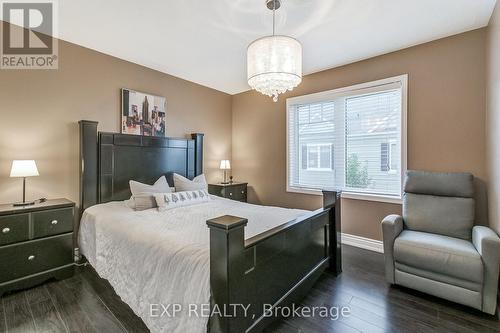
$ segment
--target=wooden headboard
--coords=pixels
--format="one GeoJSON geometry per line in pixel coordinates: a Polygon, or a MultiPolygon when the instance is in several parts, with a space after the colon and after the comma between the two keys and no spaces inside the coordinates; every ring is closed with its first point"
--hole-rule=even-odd
{"type": "Polygon", "coordinates": [[[153,183],[164,174],[172,187],[172,174],[177,173],[191,179],[203,172],[203,133],[190,134],[192,139],[142,136],[103,132],[98,132],[98,122],[83,120],[79,122],[80,126],[80,209],[81,213],[87,208],[96,204],[112,201],[130,199],[129,180],[134,180],[149,184],[153,183]]]}

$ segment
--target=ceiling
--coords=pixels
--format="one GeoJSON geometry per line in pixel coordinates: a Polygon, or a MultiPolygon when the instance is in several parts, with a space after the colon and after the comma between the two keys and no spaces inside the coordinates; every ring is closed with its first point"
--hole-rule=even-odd
{"type": "MultiPolygon", "coordinates": [[[[246,80],[246,47],[254,39],[270,34],[272,30],[272,13],[266,8],[264,0],[96,0],[59,0],[59,37],[65,40],[231,94],[249,90],[246,80]]],[[[368,58],[462,32],[486,26],[494,9],[496,0],[282,0],[282,6],[277,12],[277,33],[293,36],[303,44],[304,59],[303,70],[307,74],[368,58]]]]}

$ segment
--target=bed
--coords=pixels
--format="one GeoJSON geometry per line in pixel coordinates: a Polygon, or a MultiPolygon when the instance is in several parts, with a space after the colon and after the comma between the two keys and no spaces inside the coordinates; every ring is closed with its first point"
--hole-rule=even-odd
{"type": "Polygon", "coordinates": [[[310,211],[253,205],[212,196],[210,201],[193,206],[179,207],[162,213],[157,210],[133,211],[125,202],[130,196],[128,180],[133,179],[150,183],[163,174],[170,179],[173,172],[192,178],[203,172],[203,134],[193,134],[190,139],[174,138],[157,138],[98,132],[96,122],[80,121],[81,190],[79,244],[81,251],[100,276],[108,280],[117,293],[154,332],[259,332],[277,317],[264,315],[264,305],[269,309],[288,305],[301,299],[326,268],[338,275],[341,271],[340,250],[340,219],[339,192],[323,191],[323,208],[310,211]],[[183,309],[172,315],[174,306],[183,309]],[[164,306],[171,306],[167,314],[164,306]]]}

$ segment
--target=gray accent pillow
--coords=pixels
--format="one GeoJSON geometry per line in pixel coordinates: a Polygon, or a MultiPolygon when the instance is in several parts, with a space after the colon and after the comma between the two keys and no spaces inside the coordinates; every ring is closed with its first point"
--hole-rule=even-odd
{"type": "Polygon", "coordinates": [[[414,231],[420,231],[444,235],[446,236],[470,240],[474,221],[474,199],[470,198],[450,197],[446,197],[405,193],[403,200],[403,216],[405,228],[414,231]]]}
{"type": "Polygon", "coordinates": [[[133,203],[133,207],[132,208],[137,211],[141,211],[149,209],[156,208],[157,207],[157,203],[153,194],[151,193],[142,193],[144,194],[139,194],[132,196],[131,202],[133,203]]]}

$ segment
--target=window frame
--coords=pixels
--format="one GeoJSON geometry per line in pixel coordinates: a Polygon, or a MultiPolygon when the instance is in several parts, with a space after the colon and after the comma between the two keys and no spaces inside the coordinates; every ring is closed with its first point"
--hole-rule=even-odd
{"type": "MultiPolygon", "coordinates": [[[[351,191],[343,190],[341,196],[343,198],[401,204],[404,184],[404,176],[407,169],[407,119],[408,97],[408,74],[401,75],[379,80],[362,83],[326,91],[300,96],[289,98],[286,101],[286,191],[288,192],[305,194],[322,195],[322,190],[291,186],[290,181],[289,137],[289,129],[290,106],[300,104],[308,104],[316,102],[324,102],[332,99],[332,95],[338,97],[344,95],[350,95],[356,92],[356,90],[363,90],[372,89],[379,92],[378,87],[393,84],[400,84],[401,88],[401,166],[400,174],[401,180],[401,187],[399,195],[392,195],[374,194],[355,191],[351,191]]],[[[393,173],[398,171],[390,169],[388,172],[393,173]]],[[[393,142],[389,142],[389,152],[393,142]]],[[[388,155],[393,155],[390,151],[388,155]]]]}

